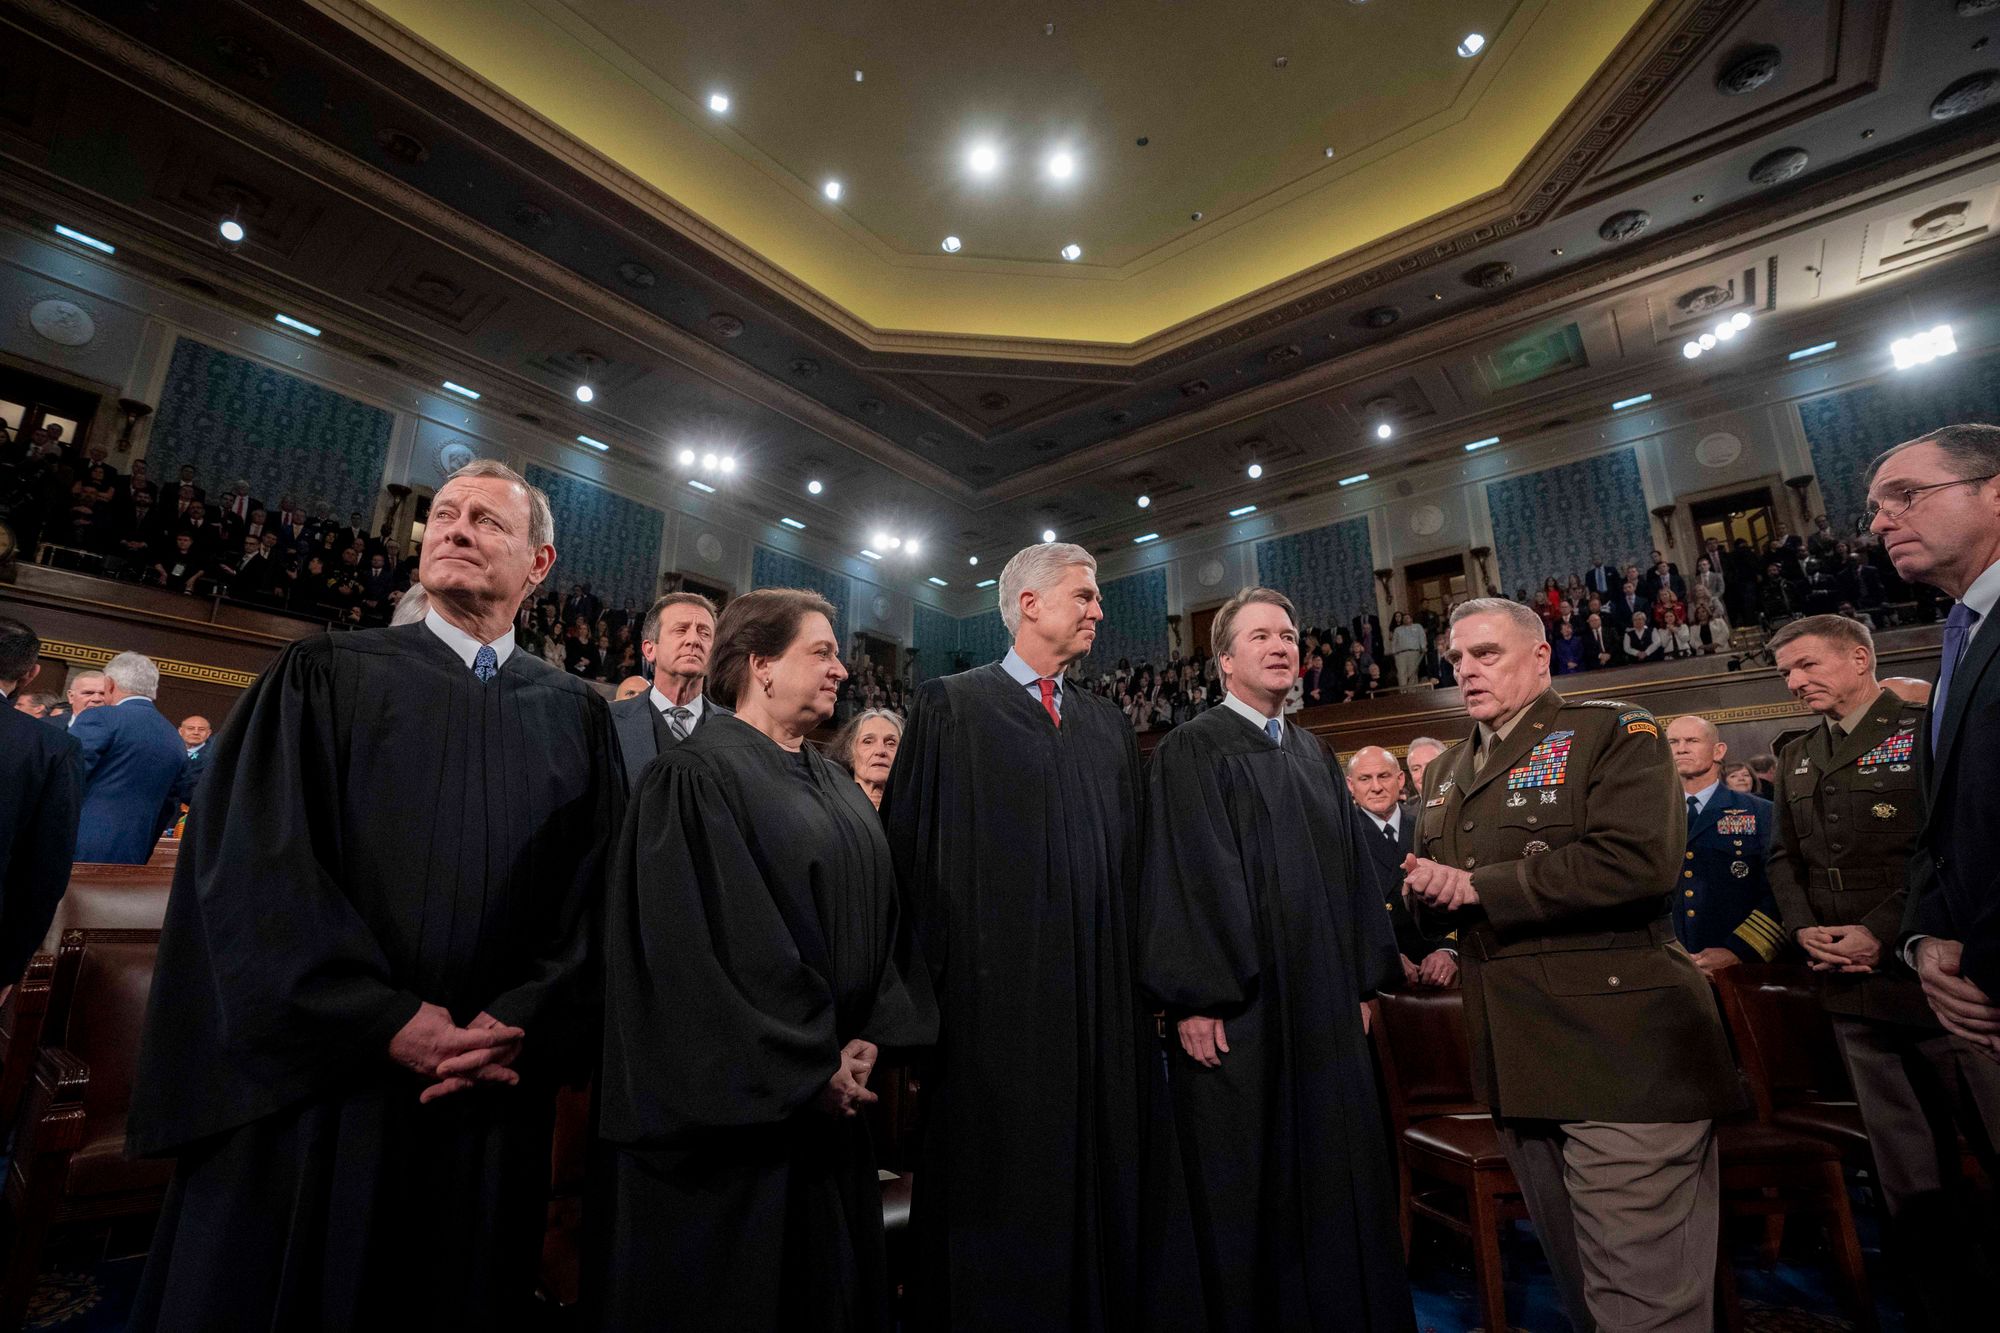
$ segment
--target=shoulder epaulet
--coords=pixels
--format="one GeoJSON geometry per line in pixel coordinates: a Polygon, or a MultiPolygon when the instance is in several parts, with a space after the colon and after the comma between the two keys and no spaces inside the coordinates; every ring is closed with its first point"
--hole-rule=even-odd
{"type": "Polygon", "coordinates": [[[1584,707],[1616,710],[1615,725],[1629,733],[1659,735],[1657,720],[1649,710],[1623,701],[1603,699],[1565,701],[1565,707],[1584,707]]]}

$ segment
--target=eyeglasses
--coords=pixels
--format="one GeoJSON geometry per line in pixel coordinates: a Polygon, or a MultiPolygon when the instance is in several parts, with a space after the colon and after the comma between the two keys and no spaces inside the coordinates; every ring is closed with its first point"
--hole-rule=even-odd
{"type": "Polygon", "coordinates": [[[1900,519],[1926,493],[1954,485],[1982,483],[2000,474],[1985,475],[1954,479],[1925,485],[1899,488],[1880,500],[1869,501],[1864,510],[1864,525],[1871,525],[1878,515],[1885,514],[1893,520],[1900,519]]]}

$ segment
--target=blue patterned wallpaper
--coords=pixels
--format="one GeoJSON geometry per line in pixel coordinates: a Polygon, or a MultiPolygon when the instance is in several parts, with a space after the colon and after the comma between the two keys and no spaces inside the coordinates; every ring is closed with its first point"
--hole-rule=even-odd
{"type": "Polygon", "coordinates": [[[1256,544],[1257,581],[1262,585],[1283,592],[1295,605],[1301,627],[1330,628],[1349,625],[1356,614],[1376,614],[1372,552],[1367,519],[1356,518],[1256,544]]]}
{"type": "Polygon", "coordinates": [[[958,652],[967,659],[969,666],[974,667],[999,662],[1006,654],[1012,641],[997,608],[959,620],[958,652]]]}
{"type": "Polygon", "coordinates": [[[1798,407],[1828,514],[1837,532],[1853,532],[1863,510],[1868,466],[1881,451],[1944,425],[1970,422],[2000,424],[2000,355],[1974,360],[1954,358],[1930,364],[1913,373],[1805,400],[1798,407]]]}
{"type": "Polygon", "coordinates": [[[166,486],[176,481],[181,465],[195,466],[198,483],[213,502],[238,479],[249,479],[253,496],[273,508],[286,494],[310,509],[323,508],[343,519],[351,512],[371,515],[385,475],[393,415],[299,377],[185,338],[177,340],[151,429],[147,457],[150,475],[166,486]]]}
{"type": "Polygon", "coordinates": [[[1091,671],[1101,673],[1112,669],[1122,657],[1136,666],[1141,663],[1164,664],[1168,657],[1167,584],[1165,569],[1156,568],[1100,584],[1100,594],[1105,617],[1099,624],[1095,645],[1086,662],[1091,671]]]}
{"type": "Polygon", "coordinates": [[[1635,563],[1643,566],[1654,543],[1635,450],[1627,448],[1488,484],[1485,494],[1492,524],[1498,576],[1504,596],[1526,587],[1531,595],[1551,573],[1561,581],[1590,567],[1594,556],[1607,556],[1614,564],[1635,563]]]}
{"type": "Polygon", "coordinates": [[[594,484],[532,463],[525,470],[526,480],[548,494],[554,519],[557,559],[549,584],[565,592],[575,583],[587,583],[604,605],[643,609],[650,603],[658,583],[664,514],[594,484]]]}
{"type": "Polygon", "coordinates": [[[913,605],[913,624],[912,647],[916,655],[912,668],[913,678],[918,681],[952,673],[952,661],[960,646],[960,622],[957,618],[921,603],[913,605]]]}
{"type": "Polygon", "coordinates": [[[851,653],[849,605],[853,597],[852,584],[848,577],[821,568],[790,554],[757,546],[753,549],[751,583],[752,588],[783,587],[806,589],[820,593],[834,605],[838,613],[834,628],[844,661],[851,653]]]}

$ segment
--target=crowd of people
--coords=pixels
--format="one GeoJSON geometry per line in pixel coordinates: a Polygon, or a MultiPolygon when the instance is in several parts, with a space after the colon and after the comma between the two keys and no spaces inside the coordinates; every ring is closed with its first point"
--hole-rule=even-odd
{"type": "MultiPolygon", "coordinates": [[[[1936,708],[1905,703],[1876,679],[1868,627],[1838,613],[1784,622],[1771,645],[1788,686],[1825,725],[1761,760],[1776,806],[1739,787],[1713,725],[1554,691],[1548,614],[1525,599],[1469,599],[1439,633],[1471,727],[1465,743],[1361,748],[1338,770],[1286,707],[1314,657],[1354,661],[1356,640],[1301,632],[1282,591],[1245,588],[1214,617],[1219,700],[1177,725],[1142,766],[1127,711],[1066,673],[1089,656],[1103,612],[1088,551],[1056,542],[1026,548],[1000,574],[1005,659],[922,683],[905,713],[865,707],[820,751],[845,682],[835,607],[811,591],[759,588],[717,609],[694,592],[669,593],[634,622],[643,687],[612,703],[525,647],[517,626],[557,554],[547,499],[500,463],[475,462],[440,489],[421,553],[422,615],[396,628],[300,640],[257,680],[213,739],[158,718],[149,664],[126,655],[74,688],[68,724],[26,717],[37,641],[25,624],[0,624],[0,709],[42,769],[15,782],[13,809],[82,778],[91,745],[171,745],[177,792],[200,754],[129,1110],[132,1151],[178,1158],[131,1327],[510,1323],[526,1304],[546,1216],[550,1097],[566,1078],[595,1082],[588,1311],[603,1328],[645,1327],[670,1308],[696,1328],[1334,1328],[1406,1333],[1414,1322],[1367,1039],[1369,998],[1398,988],[1465,989],[1471,1069],[1576,1327],[1703,1328],[1712,1308],[1718,1210],[1714,1122],[1745,1107],[1707,975],[1793,950],[1834,979],[1901,984],[1937,1035],[1838,1026],[1844,1051],[1882,1077],[1942,1061],[1969,1093],[1862,1094],[1878,1160],[1957,1162],[1955,1121],[1979,1147],[2000,1124],[2000,990],[1982,883],[1941,852],[1901,906],[1915,839],[1983,838],[1974,782],[1928,817],[1917,791],[1927,735],[1940,767],[1991,762],[1961,731],[1986,724],[1993,645],[1971,635],[2000,592],[2000,428],[1887,455],[1870,515],[1899,533],[1898,566],[1954,596],[1936,708]],[[878,1063],[899,1051],[922,1060],[924,1108],[907,1293],[888,1287],[874,1148],[860,1119],[878,1063]]],[[[9,893],[10,940],[39,935],[54,900],[9,893]]],[[[1938,1249],[1977,1238],[1956,1223],[1924,1235],[1938,1249]]],[[[1895,1226],[1958,1214],[1904,1203],[1895,1226]]],[[[1975,1263],[1924,1298],[1955,1303],[1975,1263]]]]}

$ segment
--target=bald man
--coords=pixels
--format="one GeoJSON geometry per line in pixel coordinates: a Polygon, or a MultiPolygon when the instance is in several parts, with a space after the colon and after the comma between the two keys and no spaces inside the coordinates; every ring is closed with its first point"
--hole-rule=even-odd
{"type": "Polygon", "coordinates": [[[643,676],[635,675],[624,678],[617,687],[615,700],[621,702],[638,696],[647,692],[651,683],[643,676]]]}
{"type": "Polygon", "coordinates": [[[1667,728],[1668,746],[1683,789],[1687,821],[1686,853],[1671,912],[1678,938],[1704,973],[1711,974],[1740,962],[1771,962],[1786,942],[1766,871],[1766,855],[1774,823],[1772,803],[1754,795],[1733,790],[1722,782],[1722,765],[1728,749],[1712,722],[1692,714],[1675,719],[1667,728]]]}
{"type": "Polygon", "coordinates": [[[179,724],[178,731],[186,750],[187,763],[186,786],[191,796],[205,767],[208,744],[213,729],[209,720],[205,717],[197,714],[188,716],[179,724]]]}
{"type": "Polygon", "coordinates": [[[1347,785],[1356,807],[1356,842],[1369,853],[1364,865],[1373,871],[1392,922],[1405,985],[1446,987],[1457,983],[1457,951],[1423,933],[1402,897],[1402,861],[1415,848],[1415,811],[1402,806],[1403,773],[1395,758],[1380,746],[1366,746],[1350,757],[1346,766],[1347,785]]]}

